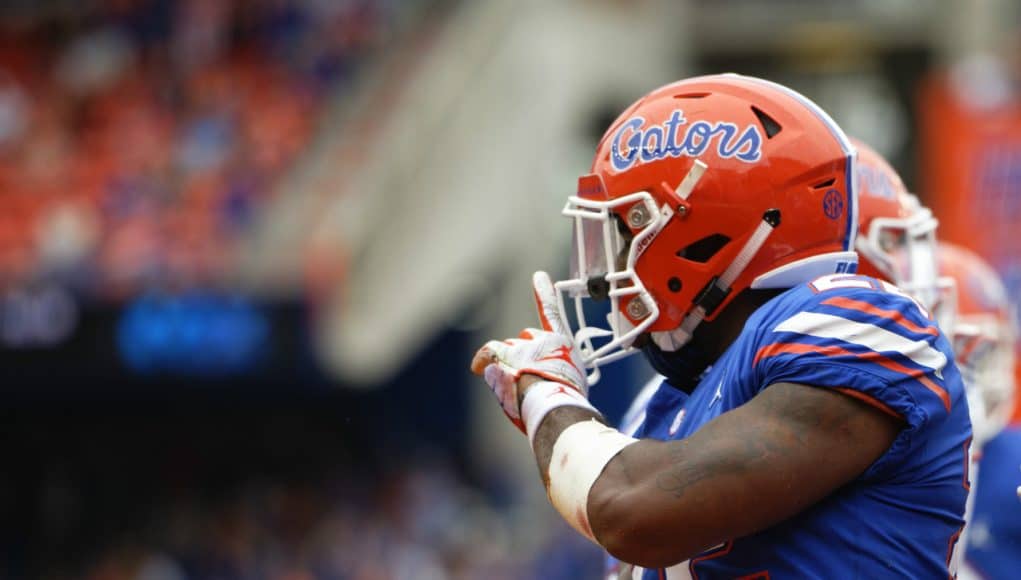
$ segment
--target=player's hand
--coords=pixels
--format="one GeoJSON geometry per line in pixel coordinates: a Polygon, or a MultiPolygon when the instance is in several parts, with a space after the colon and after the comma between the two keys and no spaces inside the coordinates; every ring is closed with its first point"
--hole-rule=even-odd
{"type": "Polygon", "coordinates": [[[570,338],[553,332],[530,328],[522,331],[517,338],[500,341],[494,340],[487,343],[477,352],[472,362],[472,372],[483,376],[500,403],[505,413],[523,431],[520,412],[520,401],[525,389],[525,375],[532,375],[570,387],[587,397],[587,384],[586,375],[582,370],[581,357],[570,338]]]}
{"type": "Polygon", "coordinates": [[[588,389],[587,380],[580,354],[573,344],[573,339],[560,314],[554,288],[546,272],[536,272],[533,278],[533,289],[540,320],[543,330],[529,328],[522,331],[516,339],[488,342],[476,353],[471,366],[473,373],[483,376],[500,403],[505,413],[519,429],[524,430],[520,412],[521,399],[531,380],[522,377],[532,375],[567,386],[587,397],[588,389]]]}

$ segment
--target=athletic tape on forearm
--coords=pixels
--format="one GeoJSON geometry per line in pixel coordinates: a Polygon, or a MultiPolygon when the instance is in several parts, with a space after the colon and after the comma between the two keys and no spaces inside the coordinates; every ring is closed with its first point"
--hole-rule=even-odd
{"type": "Polygon", "coordinates": [[[638,441],[593,419],[573,424],[562,432],[554,445],[549,470],[549,494],[552,504],[571,526],[597,544],[589,522],[587,510],[589,492],[607,464],[623,449],[638,441]]]}
{"type": "Polygon", "coordinates": [[[533,384],[526,393],[521,405],[521,414],[530,443],[533,444],[536,432],[542,421],[549,412],[558,407],[567,406],[579,407],[598,412],[584,396],[576,390],[560,383],[549,381],[543,381],[533,384]]]}

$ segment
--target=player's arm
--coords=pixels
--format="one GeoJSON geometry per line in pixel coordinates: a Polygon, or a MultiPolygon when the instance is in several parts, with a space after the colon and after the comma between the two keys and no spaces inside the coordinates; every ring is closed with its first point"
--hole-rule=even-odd
{"type": "MultiPolygon", "coordinates": [[[[596,540],[614,556],[639,566],[658,567],[673,565],[721,542],[762,530],[795,515],[859,475],[891,445],[902,425],[898,420],[852,398],[827,389],[780,382],[768,388],[742,407],[721,415],[685,440],[665,442],[645,439],[626,446],[607,462],[588,493],[586,505],[589,526],[596,540]]],[[[554,448],[566,429],[598,416],[589,410],[563,406],[548,413],[535,434],[533,448],[547,487],[554,448]]],[[[559,449],[557,462],[573,450],[559,449]]]]}
{"type": "Polygon", "coordinates": [[[888,449],[903,426],[897,418],[831,389],[786,383],[772,384],[743,406],[725,413],[682,441],[635,440],[606,425],[587,399],[587,384],[578,352],[558,315],[549,278],[538,272],[533,280],[544,330],[527,329],[516,339],[488,342],[473,357],[472,371],[483,376],[511,420],[528,435],[552,503],[569,524],[622,560],[649,568],[673,565],[717,544],[764,529],[798,513],[856,477],[888,449]]]}

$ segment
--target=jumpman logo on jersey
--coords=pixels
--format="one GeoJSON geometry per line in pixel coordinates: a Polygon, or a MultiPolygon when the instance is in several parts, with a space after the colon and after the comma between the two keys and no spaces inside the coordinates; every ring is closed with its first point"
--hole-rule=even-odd
{"type": "Polygon", "coordinates": [[[713,397],[709,403],[709,407],[713,406],[722,399],[722,390],[724,379],[723,377],[719,382],[713,397]]]}
{"type": "Polygon", "coordinates": [[[580,370],[574,362],[571,357],[572,350],[566,346],[561,346],[551,351],[554,353],[538,359],[538,361],[555,360],[563,360],[580,372],[580,370]]]}

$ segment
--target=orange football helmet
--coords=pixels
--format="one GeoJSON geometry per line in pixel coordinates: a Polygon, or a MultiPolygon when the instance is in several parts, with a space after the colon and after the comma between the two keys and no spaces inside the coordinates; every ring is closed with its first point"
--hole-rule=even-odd
{"type": "Polygon", "coordinates": [[[859,259],[858,273],[888,281],[906,291],[928,309],[932,309],[938,302],[940,295],[940,284],[937,271],[936,244],[935,234],[938,223],[929,209],[921,205],[917,197],[907,191],[900,177],[887,161],[869,146],[852,138],[859,155],[857,168],[859,188],[859,232],[856,243],[859,259]]]}
{"type": "Polygon", "coordinates": [[[673,352],[685,344],[701,321],[714,319],[745,288],[787,288],[829,273],[854,272],[856,224],[855,149],[840,128],[818,106],[789,88],[756,78],[729,74],[692,78],[658,88],[634,103],[611,125],[598,146],[590,174],[580,178],[577,194],[570,197],[563,213],[575,220],[572,278],[555,283],[563,312],[565,297],[574,302],[578,329],[574,337],[590,370],[636,351],[632,344],[639,335],[647,332],[662,350],[673,352]],[[584,299],[609,300],[608,328],[588,325],[583,311],[584,299]]]}
{"type": "Polygon", "coordinates": [[[973,439],[978,446],[995,436],[1008,422],[1013,411],[1015,391],[1015,342],[1017,337],[1015,311],[1009,300],[1005,286],[993,268],[977,255],[962,247],[944,242],[940,244],[938,255],[940,274],[952,280],[949,295],[950,306],[955,310],[954,324],[947,334],[952,342],[956,362],[962,374],[967,391],[973,424],[973,439]]]}

